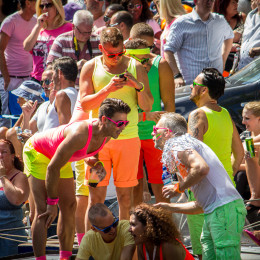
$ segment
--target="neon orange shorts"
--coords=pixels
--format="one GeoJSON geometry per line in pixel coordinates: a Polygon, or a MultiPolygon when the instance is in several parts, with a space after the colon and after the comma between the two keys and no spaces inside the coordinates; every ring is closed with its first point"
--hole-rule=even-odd
{"type": "MultiPolygon", "coordinates": [[[[138,185],[137,176],[139,157],[141,144],[139,137],[135,138],[120,140],[110,140],[103,148],[99,153],[99,160],[103,162],[106,170],[107,174],[104,180],[97,185],[100,186],[108,186],[111,173],[112,165],[113,167],[113,171],[114,183],[116,187],[132,187],[138,185]]],[[[89,169],[91,168],[87,165],[85,185],[90,175],[89,169]]]]}
{"type": "Polygon", "coordinates": [[[149,139],[145,140],[141,140],[141,146],[138,171],[137,179],[140,179],[144,177],[143,170],[143,161],[145,161],[146,166],[148,173],[148,182],[150,183],[157,184],[161,184],[163,183],[161,178],[162,176],[162,165],[161,161],[162,155],[162,151],[154,147],[154,143],[152,139],[149,139]]]}

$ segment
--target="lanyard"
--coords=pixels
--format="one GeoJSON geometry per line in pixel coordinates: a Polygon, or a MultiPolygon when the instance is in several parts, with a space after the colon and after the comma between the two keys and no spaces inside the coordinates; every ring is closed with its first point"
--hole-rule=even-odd
{"type": "Polygon", "coordinates": [[[76,38],[75,35],[73,36],[74,44],[75,54],[77,58],[78,62],[79,60],[80,53],[78,43],[76,38]]]}
{"type": "MultiPolygon", "coordinates": [[[[74,34],[73,38],[74,44],[75,54],[77,58],[78,62],[79,60],[80,52],[77,40],[74,34]]],[[[90,57],[91,60],[93,57],[92,47],[89,38],[87,41],[87,45],[90,57]]]]}

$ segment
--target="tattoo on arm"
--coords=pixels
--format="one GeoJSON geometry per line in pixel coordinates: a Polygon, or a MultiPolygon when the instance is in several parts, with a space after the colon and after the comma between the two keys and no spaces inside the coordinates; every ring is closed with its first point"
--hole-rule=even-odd
{"type": "Polygon", "coordinates": [[[197,125],[199,117],[199,113],[197,112],[195,112],[190,118],[189,123],[188,125],[193,137],[198,138],[199,133],[199,129],[197,125]]]}

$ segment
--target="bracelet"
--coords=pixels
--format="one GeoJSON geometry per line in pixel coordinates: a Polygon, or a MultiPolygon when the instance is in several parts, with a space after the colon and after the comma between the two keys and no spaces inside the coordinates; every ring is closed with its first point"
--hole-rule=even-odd
{"type": "Polygon", "coordinates": [[[146,119],[146,113],[144,112],[142,112],[143,116],[143,121],[147,120],[146,119]]]}
{"type": "Polygon", "coordinates": [[[142,82],[138,82],[142,85],[142,88],[140,89],[136,89],[137,92],[142,92],[144,89],[144,84],[142,82]]]}
{"type": "Polygon", "coordinates": [[[175,184],[174,185],[174,189],[176,190],[173,190],[179,193],[183,193],[185,191],[180,191],[179,186],[179,182],[175,184]]]}
{"type": "Polygon", "coordinates": [[[1,178],[6,177],[6,175],[2,175],[1,177],[0,175],[0,179],[3,179],[1,178]]]}
{"type": "Polygon", "coordinates": [[[101,163],[104,168],[104,163],[102,161],[98,161],[93,165],[95,166],[99,163],[101,163]]]}
{"type": "Polygon", "coordinates": [[[59,197],[58,197],[54,199],[47,197],[46,203],[48,204],[46,205],[57,205],[59,201],[59,197]]]}
{"type": "Polygon", "coordinates": [[[181,73],[180,72],[174,75],[174,79],[181,78],[183,77],[181,73]]]}

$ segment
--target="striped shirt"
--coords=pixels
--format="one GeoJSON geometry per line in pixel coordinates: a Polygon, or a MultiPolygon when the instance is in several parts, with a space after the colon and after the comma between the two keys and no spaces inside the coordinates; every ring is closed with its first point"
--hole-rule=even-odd
{"type": "Polygon", "coordinates": [[[242,41],[240,53],[240,61],[238,66],[238,70],[242,69],[245,66],[255,59],[259,57],[260,56],[254,56],[256,57],[252,58],[249,56],[249,52],[252,48],[256,47],[260,47],[260,14],[258,13],[258,9],[254,9],[256,10],[251,11],[248,15],[245,22],[243,35],[242,37],[242,41]]]}
{"type": "Polygon", "coordinates": [[[234,37],[232,29],[226,21],[224,17],[214,13],[210,13],[209,19],[203,22],[194,8],[190,14],[183,15],[174,21],[170,28],[170,30],[164,50],[165,51],[170,51],[177,54],[177,58],[179,63],[179,68],[187,85],[192,83],[192,82],[202,70],[204,68],[209,67],[213,67],[217,69],[221,72],[223,72],[222,47],[224,41],[234,37]]]}
{"type": "MultiPolygon", "coordinates": [[[[53,61],[54,59],[66,56],[70,57],[78,61],[82,59],[89,60],[96,56],[101,55],[101,52],[98,47],[100,40],[99,36],[95,35],[97,34],[92,33],[90,37],[90,41],[92,49],[92,58],[91,56],[88,47],[87,43],[86,42],[82,50],[81,51],[79,47],[79,53],[78,58],[75,50],[75,46],[73,38],[73,31],[71,31],[62,34],[56,38],[52,46],[47,59],[47,64],[53,61]]],[[[76,82],[76,88],[78,89],[79,82],[80,70],[79,71],[76,82]]]]}

